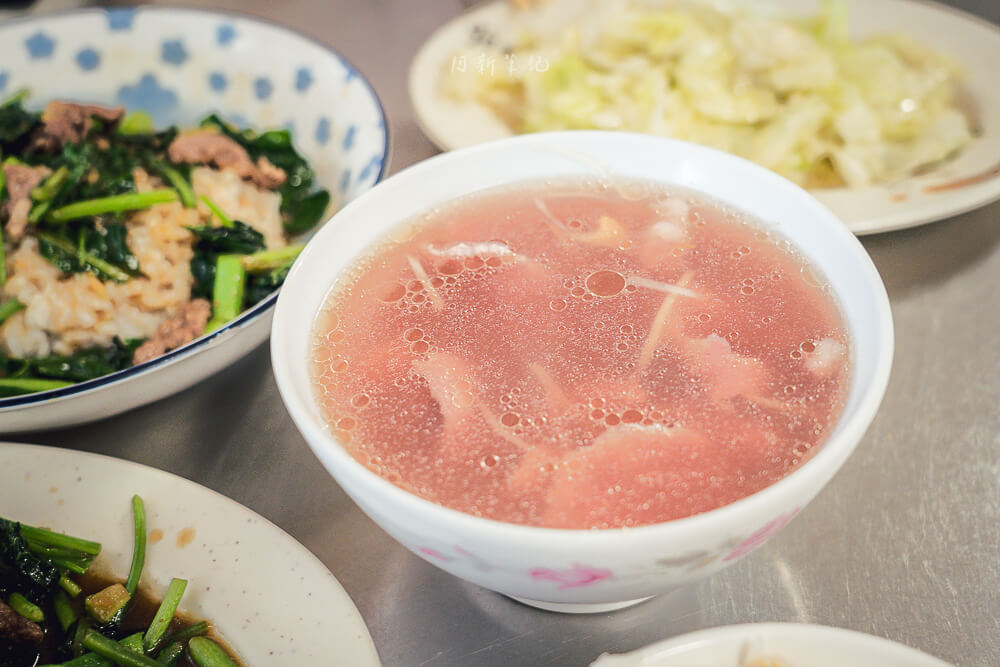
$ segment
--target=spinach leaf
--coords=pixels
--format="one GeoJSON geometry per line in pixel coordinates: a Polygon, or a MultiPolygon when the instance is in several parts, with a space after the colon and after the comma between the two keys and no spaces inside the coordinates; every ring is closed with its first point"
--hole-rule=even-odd
{"type": "Polygon", "coordinates": [[[83,247],[87,252],[120,268],[134,276],[140,275],[138,260],[127,245],[127,229],[123,222],[118,221],[103,224],[99,226],[80,228],[83,235],[83,247]]]}
{"type": "Polygon", "coordinates": [[[49,232],[38,235],[39,253],[65,273],[69,274],[89,271],[102,280],[122,282],[136,276],[141,275],[138,260],[127,245],[127,231],[123,222],[117,221],[108,222],[98,225],[86,221],[66,226],[62,233],[49,232]]]}
{"type": "Polygon", "coordinates": [[[78,273],[87,270],[85,266],[80,260],[77,254],[68,251],[52,243],[44,238],[38,238],[39,249],[39,253],[46,259],[66,274],[78,273]]]}
{"type": "Polygon", "coordinates": [[[202,297],[212,299],[214,286],[216,259],[219,253],[210,250],[198,243],[194,249],[194,253],[190,263],[190,270],[194,279],[191,294],[192,298],[202,297]]]}
{"type": "Polygon", "coordinates": [[[15,578],[23,595],[36,602],[56,588],[60,575],[57,568],[30,552],[26,541],[21,535],[19,523],[0,518],[0,563],[13,570],[15,578]]]}
{"type": "Polygon", "coordinates": [[[69,187],[60,192],[58,199],[66,202],[91,199],[136,191],[132,170],[137,165],[135,155],[119,142],[111,143],[101,150],[95,142],[79,144],[70,144],[64,147],[60,159],[62,163],[70,167],[71,171],[76,178],[72,179],[69,187]]]}
{"type": "Polygon", "coordinates": [[[261,133],[251,130],[239,130],[214,113],[203,119],[201,126],[213,126],[245,148],[255,163],[259,157],[263,157],[286,172],[286,181],[277,189],[282,199],[281,209],[285,220],[286,231],[291,234],[297,234],[312,228],[318,223],[329,204],[330,194],[324,190],[312,192],[315,185],[315,175],[308,163],[294,148],[289,130],[272,130],[261,133]]]}
{"type": "Polygon", "coordinates": [[[18,100],[0,106],[0,145],[3,149],[4,154],[16,154],[20,152],[14,145],[23,143],[32,129],[38,124],[41,114],[27,111],[18,100]]]}
{"type": "Polygon", "coordinates": [[[109,347],[95,347],[84,349],[68,356],[56,355],[34,359],[22,360],[26,365],[26,372],[33,376],[54,379],[70,380],[78,382],[95,378],[130,367],[135,349],[142,343],[143,339],[131,339],[123,341],[115,337],[109,347]]]}
{"type": "Polygon", "coordinates": [[[293,199],[287,207],[283,206],[287,217],[284,225],[286,233],[293,235],[305,232],[316,226],[322,219],[330,203],[331,199],[329,192],[325,190],[320,190],[312,194],[298,199],[293,199]]]}
{"type": "Polygon", "coordinates": [[[248,254],[267,248],[263,235],[252,227],[242,222],[237,220],[232,227],[216,227],[202,226],[189,228],[199,239],[199,246],[217,253],[248,254]]]}
{"type": "Polygon", "coordinates": [[[266,248],[263,235],[248,225],[238,220],[230,227],[213,227],[203,226],[189,228],[199,239],[194,248],[194,254],[190,263],[190,268],[194,281],[192,288],[192,297],[203,297],[211,299],[213,294],[217,257],[222,254],[250,254],[266,248]]]}
{"type": "Polygon", "coordinates": [[[244,307],[249,307],[259,302],[265,298],[276,289],[282,285],[290,270],[293,262],[289,262],[286,266],[262,273],[258,274],[250,274],[248,280],[245,290],[245,300],[244,307]]]}

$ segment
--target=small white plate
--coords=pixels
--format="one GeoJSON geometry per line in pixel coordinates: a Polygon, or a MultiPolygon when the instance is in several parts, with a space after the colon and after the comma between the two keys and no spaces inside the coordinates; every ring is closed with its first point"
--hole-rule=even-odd
{"type": "Polygon", "coordinates": [[[362,618],[344,589],[317,558],[277,526],[232,500],[185,479],[138,464],[94,454],[41,446],[0,442],[0,516],[98,541],[103,547],[94,567],[100,571],[124,579],[131,561],[132,545],[131,496],[138,493],[145,502],[149,540],[141,585],[156,594],[162,593],[173,576],[189,580],[181,608],[194,616],[209,619],[247,666],[328,665],[379,666],[379,658],[362,618]]]}
{"type": "Polygon", "coordinates": [[[783,667],[949,667],[947,663],[910,647],[878,637],[844,629],[819,625],[787,623],[763,623],[719,627],[687,634],[651,645],[630,653],[613,655],[603,654],[591,667],[751,667],[754,660],[766,659],[783,667]]]}
{"type": "MultiPolygon", "coordinates": [[[[1000,29],[989,22],[933,2],[906,0],[843,0],[848,8],[852,35],[858,37],[881,32],[904,32],[920,42],[958,58],[966,72],[963,95],[971,100],[979,134],[959,155],[924,174],[889,184],[854,189],[838,188],[811,191],[857,234],[869,234],[905,228],[939,220],[972,210],[1000,198],[1000,87],[996,86],[995,63],[1000,62],[1000,29]],[[941,188],[968,179],[976,181],[962,186],[941,188]]],[[[486,34],[500,44],[513,40],[520,34],[517,13],[506,0],[500,0],[467,12],[437,30],[421,48],[410,67],[409,90],[417,121],[432,142],[444,150],[451,150],[511,135],[510,130],[484,106],[454,102],[439,93],[440,78],[450,67],[454,53],[478,45],[486,34]]],[[[819,0],[745,0],[724,3],[730,5],[757,7],[784,15],[809,15],[818,12],[819,0]]]]}

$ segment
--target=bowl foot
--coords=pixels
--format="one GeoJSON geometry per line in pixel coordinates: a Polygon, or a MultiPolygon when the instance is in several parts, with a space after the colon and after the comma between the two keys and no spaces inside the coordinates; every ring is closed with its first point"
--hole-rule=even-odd
{"type": "Polygon", "coordinates": [[[557,603],[532,600],[514,596],[506,596],[525,605],[548,611],[576,614],[599,613],[615,611],[633,606],[649,600],[652,596],[632,600],[606,603],[557,603]]]}

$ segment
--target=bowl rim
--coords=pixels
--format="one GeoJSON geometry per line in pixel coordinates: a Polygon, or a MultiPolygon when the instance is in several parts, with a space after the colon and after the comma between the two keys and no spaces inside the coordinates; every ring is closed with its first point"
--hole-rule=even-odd
{"type": "MultiPolygon", "coordinates": [[[[407,506],[440,529],[433,532],[472,535],[489,534],[490,539],[502,539],[510,543],[531,544],[558,540],[560,552],[604,546],[609,539],[636,542],[660,542],[666,533],[676,540],[679,536],[715,532],[713,525],[733,524],[755,516],[762,522],[776,519],[775,512],[758,510],[772,503],[792,509],[779,498],[808,495],[818,479],[821,483],[809,494],[809,500],[833,477],[861,440],[879,408],[889,381],[894,349],[894,329],[889,299],[880,275],[863,245],[830,210],[805,190],[772,171],[737,156],[697,144],[664,137],[616,131],[576,130],[518,135],[447,152],[409,166],[355,199],[335,214],[331,226],[377,196],[391,183],[409,183],[422,177],[422,171],[463,161],[513,145],[554,144],[574,150],[576,138],[603,137],[657,144],[667,154],[672,147],[714,162],[723,161],[757,173],[759,178],[769,180],[776,190],[797,198],[812,209],[855,256],[871,287],[878,318],[876,335],[872,336],[871,347],[885,351],[876,358],[870,383],[864,387],[856,410],[848,417],[845,412],[838,421],[839,433],[824,442],[815,456],[782,479],[750,495],[713,510],[665,522],[638,526],[601,529],[563,529],[511,523],[476,516],[435,503],[392,484],[356,460],[298,397],[297,379],[283,359],[301,350],[290,343],[293,330],[301,329],[302,322],[293,322],[289,314],[295,287],[306,265],[318,261],[320,244],[305,249],[284,283],[293,287],[279,295],[270,340],[272,365],[280,395],[293,420],[311,449],[341,486],[341,475],[351,475],[352,480],[395,507],[407,506]],[[336,462],[336,473],[328,464],[336,462]]],[[[317,313],[313,312],[305,328],[311,334],[317,313]]],[[[308,400],[315,400],[310,387],[308,400]]],[[[365,504],[358,503],[367,514],[365,504]]]]}
{"type": "MultiPolygon", "coordinates": [[[[388,172],[391,155],[390,129],[385,107],[370,80],[348,59],[336,49],[285,24],[264,19],[245,12],[173,5],[147,5],[130,4],[110,7],[91,7],[68,9],[38,15],[24,14],[0,21],[0,31],[12,25],[61,19],[120,11],[140,13],[191,13],[201,15],[205,18],[234,19],[255,24],[260,27],[282,31],[316,46],[338,60],[360,80],[376,106],[385,131],[381,149],[381,165],[372,187],[381,182],[388,172]]],[[[136,376],[193,355],[212,344],[225,334],[250,323],[275,305],[281,288],[279,287],[262,300],[216,330],[151,360],[111,373],[61,388],[21,395],[0,397],[0,413],[14,409],[72,397],[109,385],[124,382],[136,376]]],[[[337,211],[314,227],[314,232],[326,225],[337,211]]]]}

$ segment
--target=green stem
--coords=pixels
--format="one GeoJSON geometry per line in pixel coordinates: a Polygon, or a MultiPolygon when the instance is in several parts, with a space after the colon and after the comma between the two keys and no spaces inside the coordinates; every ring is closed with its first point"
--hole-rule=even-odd
{"type": "MultiPolygon", "coordinates": [[[[43,667],[115,667],[116,663],[109,659],[93,653],[87,653],[59,665],[47,665],[43,667]]],[[[128,636],[116,643],[121,647],[136,654],[141,653],[142,632],[128,636]]]]}
{"type": "Polygon", "coordinates": [[[93,556],[99,555],[101,548],[101,544],[94,541],[87,540],[42,528],[21,524],[21,535],[27,540],[41,546],[56,547],[74,551],[93,556]]]}
{"type": "Polygon", "coordinates": [[[121,213],[136,210],[146,209],[159,204],[173,202],[179,199],[178,191],[171,189],[161,189],[142,193],[128,193],[72,203],[52,211],[48,218],[54,222],[65,222],[71,220],[112,213],[121,213]]]}
{"type": "Polygon", "coordinates": [[[199,621],[199,622],[171,634],[167,639],[168,642],[183,642],[190,638],[203,635],[207,633],[209,629],[209,624],[205,621],[199,621]]]}
{"type": "Polygon", "coordinates": [[[40,666],[43,667],[114,667],[114,663],[107,659],[92,653],[87,653],[63,663],[40,666]]]}
{"type": "Polygon", "coordinates": [[[28,219],[29,223],[33,225],[37,224],[47,215],[51,208],[53,200],[48,200],[37,204],[31,208],[28,219]]]}
{"type": "Polygon", "coordinates": [[[47,558],[47,560],[57,567],[65,569],[77,574],[85,574],[89,568],[90,561],[73,560],[62,558],[47,558]]]}
{"type": "Polygon", "coordinates": [[[68,167],[64,165],[53,173],[43,182],[32,190],[30,194],[31,198],[37,202],[44,202],[52,200],[54,198],[70,176],[70,171],[68,167]]]}
{"type": "Polygon", "coordinates": [[[94,268],[115,282],[127,282],[131,277],[128,273],[104,260],[74,245],[66,240],[45,232],[39,232],[36,237],[74,256],[80,261],[94,268]]]}
{"type": "MultiPolygon", "coordinates": [[[[0,304],[0,324],[17,312],[25,308],[24,304],[15,298],[16,299],[11,299],[0,304]]],[[[2,239],[0,239],[0,261],[2,261],[2,239]]]]}
{"type": "Polygon", "coordinates": [[[194,208],[197,204],[197,200],[194,192],[191,186],[181,173],[160,160],[154,158],[150,160],[150,164],[160,175],[164,177],[177,192],[182,203],[185,208],[194,208]]]}
{"type": "Polygon", "coordinates": [[[246,280],[246,270],[242,263],[242,255],[221,255],[217,258],[215,279],[213,287],[213,315],[206,327],[205,333],[211,332],[237,317],[242,309],[246,280]]]}
{"type": "Polygon", "coordinates": [[[154,132],[154,125],[152,119],[147,113],[140,110],[136,110],[128,113],[121,120],[118,125],[117,130],[119,134],[131,135],[138,134],[150,134],[154,132]]]}
{"type": "Polygon", "coordinates": [[[183,579],[173,578],[170,583],[158,609],[143,638],[142,645],[144,652],[148,654],[158,648],[171,623],[187,585],[187,581],[183,579]]]}
{"type": "Polygon", "coordinates": [[[219,220],[221,226],[230,228],[234,227],[234,221],[224,213],[219,206],[206,196],[202,195],[200,198],[219,220]]]}
{"type": "Polygon", "coordinates": [[[57,561],[74,563],[82,566],[86,568],[94,560],[92,556],[73,550],[60,547],[53,547],[42,545],[35,543],[30,540],[26,540],[29,550],[33,553],[51,562],[56,563],[57,561]]]}
{"type": "Polygon", "coordinates": [[[134,495],[132,499],[134,538],[134,546],[133,557],[128,577],[125,586],[130,595],[134,596],[138,586],[144,564],[146,548],[146,520],[144,504],[140,496],[134,495]]]}
{"type": "Polygon", "coordinates": [[[122,646],[117,642],[107,638],[95,631],[91,630],[83,638],[83,646],[98,655],[125,667],[163,667],[160,663],[139,653],[134,652],[122,646]]]}
{"type": "Polygon", "coordinates": [[[64,592],[60,591],[54,596],[53,603],[53,607],[61,628],[65,632],[79,617],[72,604],[68,596],[64,592]]]}
{"type": "Polygon", "coordinates": [[[30,93],[29,89],[23,88],[16,91],[10,96],[0,103],[0,109],[19,103],[26,99],[30,93]]]}
{"type": "Polygon", "coordinates": [[[77,597],[82,592],[82,588],[65,573],[62,573],[58,582],[61,588],[71,597],[77,597]]]}
{"type": "Polygon", "coordinates": [[[27,394],[57,389],[69,386],[75,383],[69,381],[45,379],[39,378],[0,378],[0,396],[9,395],[27,394]]]}
{"type": "Polygon", "coordinates": [[[11,594],[7,603],[13,610],[23,617],[36,623],[42,623],[44,620],[44,614],[40,607],[30,601],[20,593],[15,592],[11,594]]]}
{"type": "Polygon", "coordinates": [[[162,664],[171,666],[176,665],[184,651],[185,647],[184,643],[179,641],[172,641],[165,646],[156,656],[157,662],[162,664]]]}
{"type": "Polygon", "coordinates": [[[188,653],[193,662],[199,667],[238,667],[237,663],[217,644],[208,638],[202,637],[197,637],[190,640],[188,644],[188,653]]]}
{"type": "Polygon", "coordinates": [[[111,621],[113,625],[118,625],[134,598],[141,576],[144,565],[146,549],[146,519],[144,503],[141,497],[133,494],[132,501],[133,525],[134,540],[133,549],[133,557],[125,587],[130,596],[130,602],[121,608],[111,621]]]}
{"type": "Polygon", "coordinates": [[[84,617],[77,622],[76,629],[71,644],[71,651],[74,656],[79,656],[82,651],[82,642],[84,637],[90,629],[90,622],[88,618],[84,617]]]}
{"type": "Polygon", "coordinates": [[[284,267],[296,259],[306,245],[301,243],[289,245],[281,248],[260,251],[252,254],[242,256],[242,262],[246,270],[251,273],[257,273],[284,267]]]}

